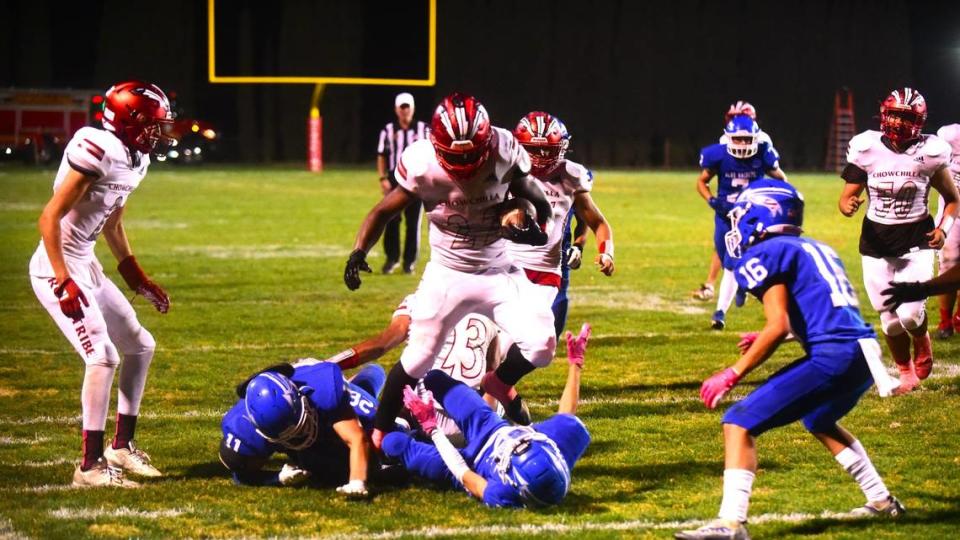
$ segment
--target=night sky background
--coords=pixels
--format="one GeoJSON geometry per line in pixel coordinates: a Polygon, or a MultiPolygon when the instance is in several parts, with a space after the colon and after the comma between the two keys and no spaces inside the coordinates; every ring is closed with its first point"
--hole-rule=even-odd
{"type": "MultiPolygon", "coordinates": [[[[417,99],[419,119],[428,120],[434,104],[446,93],[459,89],[481,98],[497,126],[512,127],[527,110],[548,110],[565,120],[574,137],[572,158],[592,166],[664,167],[664,146],[669,145],[669,167],[695,168],[698,149],[717,140],[728,104],[745,98],[757,106],[760,126],[771,134],[787,170],[822,168],[834,93],[841,86],[854,90],[858,131],[875,127],[878,102],[895,86],[912,85],[926,96],[930,113],[927,131],[960,120],[960,1],[803,1],[787,2],[678,0],[667,3],[631,1],[438,0],[437,86],[431,87],[328,86],[323,101],[325,161],[341,163],[372,162],[379,128],[392,117],[393,95],[408,89],[417,99]]],[[[312,85],[241,85],[208,83],[206,0],[72,2],[0,0],[0,87],[83,88],[104,89],[120,79],[140,77],[176,93],[183,114],[213,122],[223,134],[219,159],[246,162],[302,161],[305,156],[305,130],[312,85]]],[[[270,7],[265,2],[217,0],[218,74],[388,76],[424,78],[427,70],[427,1],[277,1],[270,7]]]]}

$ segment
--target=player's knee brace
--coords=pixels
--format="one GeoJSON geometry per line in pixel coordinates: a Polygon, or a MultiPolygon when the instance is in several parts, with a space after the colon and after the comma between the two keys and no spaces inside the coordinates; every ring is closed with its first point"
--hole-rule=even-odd
{"type": "Polygon", "coordinates": [[[892,337],[900,335],[905,331],[904,326],[896,313],[892,313],[884,310],[880,315],[882,332],[886,335],[892,337]]]}
{"type": "Polygon", "coordinates": [[[923,302],[912,302],[912,303],[901,305],[897,310],[897,315],[903,328],[909,331],[911,331],[921,327],[925,320],[925,308],[923,302]]]}

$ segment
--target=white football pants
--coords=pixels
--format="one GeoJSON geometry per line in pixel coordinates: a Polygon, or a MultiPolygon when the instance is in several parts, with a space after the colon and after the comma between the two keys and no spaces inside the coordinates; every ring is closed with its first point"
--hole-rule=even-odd
{"type": "Polygon", "coordinates": [[[899,306],[895,312],[889,312],[882,306],[888,297],[880,293],[888,288],[891,281],[909,282],[916,281],[927,281],[933,277],[934,250],[922,249],[897,257],[873,258],[875,257],[862,256],[863,275],[866,291],[874,309],[880,313],[881,323],[883,333],[890,336],[900,335],[906,330],[913,330],[921,326],[925,319],[925,301],[905,303],[899,306]]]}

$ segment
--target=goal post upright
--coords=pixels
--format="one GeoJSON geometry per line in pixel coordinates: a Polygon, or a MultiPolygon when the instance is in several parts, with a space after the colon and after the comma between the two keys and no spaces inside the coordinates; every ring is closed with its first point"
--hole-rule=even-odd
{"type": "Polygon", "coordinates": [[[234,76],[218,75],[216,69],[216,44],[215,39],[216,27],[215,20],[216,0],[207,0],[208,14],[208,79],[210,83],[219,84],[313,84],[314,88],[307,119],[307,159],[308,171],[321,172],[323,167],[322,154],[322,120],[321,107],[325,86],[334,84],[345,85],[416,86],[423,87],[434,86],[436,82],[436,38],[437,0],[427,0],[428,8],[428,44],[427,77],[423,79],[411,78],[345,77],[309,76],[234,76]]]}

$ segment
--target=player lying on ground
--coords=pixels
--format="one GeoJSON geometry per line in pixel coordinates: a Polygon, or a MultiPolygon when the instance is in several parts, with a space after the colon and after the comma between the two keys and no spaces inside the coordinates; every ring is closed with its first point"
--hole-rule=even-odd
{"type": "Polygon", "coordinates": [[[368,473],[369,435],[377,402],[376,397],[383,385],[385,374],[380,365],[368,365],[348,381],[335,363],[305,359],[293,364],[282,364],[265,369],[237,386],[238,401],[225,415],[221,424],[223,436],[219,451],[220,460],[230,471],[236,484],[255,486],[283,486],[303,483],[311,476],[323,482],[345,483],[336,490],[349,498],[362,498],[368,495],[366,484],[368,473]],[[287,454],[289,461],[279,472],[261,470],[272,455],[278,452],[287,454]]]}
{"type": "Polygon", "coordinates": [[[117,270],[132,290],[143,296],[162,314],[171,306],[166,292],[145,275],[130,247],[122,219],[127,200],[146,175],[152,153],[168,143],[162,128],[173,121],[168,98],[156,85],[131,80],[111,87],[105,95],[103,130],[90,127],[80,128],[68,143],[54,183],[54,193],[41,214],[38,225],[43,239],[31,259],[29,270],[32,285],[37,298],[86,364],[81,393],[82,423],[82,460],[72,475],[74,486],[136,487],[140,485],[123,477],[122,470],[152,478],[162,475],[133,440],[148,371],[157,342],[141,324],[129,300],[105,274],[93,248],[101,232],[118,264],[117,270]],[[104,433],[114,375],[119,366],[117,428],[112,443],[104,449],[104,433]]]}
{"type": "MultiPolygon", "coordinates": [[[[545,232],[551,215],[550,206],[536,180],[530,176],[530,158],[508,130],[493,127],[483,106],[474,97],[455,93],[443,99],[434,112],[429,140],[416,141],[403,151],[396,173],[399,185],[371,210],[361,227],[344,271],[344,282],[351,291],[360,287],[359,271],[370,271],[364,258],[382,232],[385,224],[412,201],[419,198],[424,204],[430,224],[431,261],[427,264],[417,291],[417,301],[411,312],[410,337],[398,363],[389,372],[377,413],[373,444],[379,448],[384,433],[392,429],[395,417],[402,407],[402,387],[413,385],[430,370],[450,330],[468,313],[475,312],[488,316],[517,342],[519,354],[510,354],[488,380],[511,387],[537,367],[547,366],[552,359],[556,343],[552,311],[534,300],[532,285],[507,257],[504,236],[513,241],[542,245],[547,240],[545,232]],[[502,229],[500,214],[508,195],[528,201],[535,209],[537,222],[502,229]]],[[[516,410],[518,403],[502,403],[507,411],[516,410]]]]}
{"type": "Polygon", "coordinates": [[[867,130],[850,140],[846,167],[841,175],[845,182],[838,204],[842,215],[852,217],[864,201],[860,197],[866,189],[869,194],[869,206],[863,219],[859,247],[862,257],[864,284],[874,309],[879,312],[882,330],[893,359],[900,371],[901,384],[904,389],[913,388],[930,374],[933,364],[933,356],[923,300],[899,305],[894,311],[883,308],[886,298],[882,293],[890,281],[924,281],[933,277],[934,251],[943,247],[945,239],[953,227],[957,215],[958,192],[948,168],[951,147],[938,137],[921,133],[927,116],[927,105],[922,95],[909,87],[892,91],[882,103],[880,109],[880,131],[867,130]],[[940,193],[945,203],[940,221],[935,224],[928,211],[927,200],[930,186],[940,193]]]}
{"type": "MultiPolygon", "coordinates": [[[[720,257],[715,250],[711,255],[708,275],[706,281],[696,290],[692,292],[693,299],[703,301],[708,301],[714,298],[715,294],[714,284],[722,268],[720,257]]],[[[725,127],[735,116],[742,115],[746,115],[757,122],[757,115],[755,107],[750,103],[739,99],[738,101],[730,105],[724,116],[723,123],[725,127]]],[[[761,130],[757,134],[759,143],[765,143],[772,147],[772,139],[765,131],[761,130]]],[[[718,140],[719,144],[729,144],[731,141],[725,130],[718,140]]]]}
{"type": "Polygon", "coordinates": [[[729,142],[707,146],[701,151],[700,160],[701,172],[697,181],[697,190],[714,212],[715,224],[714,247],[724,269],[716,306],[711,325],[713,329],[722,330],[725,326],[725,316],[737,291],[736,279],[733,274],[734,263],[727,254],[724,242],[725,234],[730,231],[727,214],[740,193],[750,182],[762,177],[766,174],[786,181],[786,177],[779,165],[779,155],[772,145],[766,142],[761,142],[759,125],[747,114],[740,114],[730,119],[724,130],[729,142]],[[713,195],[708,184],[715,175],[718,179],[717,196],[713,195]]]}
{"type": "Polygon", "coordinates": [[[880,348],[873,330],[861,319],[856,295],[835,252],[826,245],[801,237],[804,205],[801,195],[789,184],[775,180],[759,180],[748,186],[731,211],[731,231],[727,237],[728,254],[738,262],[735,270],[739,286],[762,301],[767,322],[752,346],[733,365],[705,380],[699,393],[706,407],[714,409],[724,395],[745,376],[771,356],[791,329],[807,354],[776,373],[747,396],[729,408],[723,418],[725,453],[723,496],[718,519],[696,530],[677,532],[676,538],[694,539],[749,538],[745,525],[749,499],[757,467],[756,437],[767,431],[802,419],[805,428],[823,444],[860,487],[866,497],[866,505],[851,512],[856,516],[901,515],[905,508],[890,494],[859,441],[836,422],[850,411],[873,382],[869,362],[879,363],[880,348]]]}
{"type": "Polygon", "coordinates": [[[404,393],[404,402],[433,444],[419,442],[407,433],[394,432],[387,435],[383,444],[383,451],[388,457],[400,460],[408,471],[435,482],[461,487],[488,506],[503,507],[546,506],[560,503],[569,490],[571,471],[590,443],[590,435],[581,421],[575,415],[579,395],[580,375],[590,331],[589,325],[585,323],[578,337],[567,334],[569,372],[558,414],[531,426],[514,426],[502,419],[471,389],[437,370],[430,371],[423,381],[428,391],[425,402],[408,386],[404,393]],[[462,450],[456,449],[437,426],[436,411],[432,401],[435,396],[464,433],[467,444],[462,450]]]}

